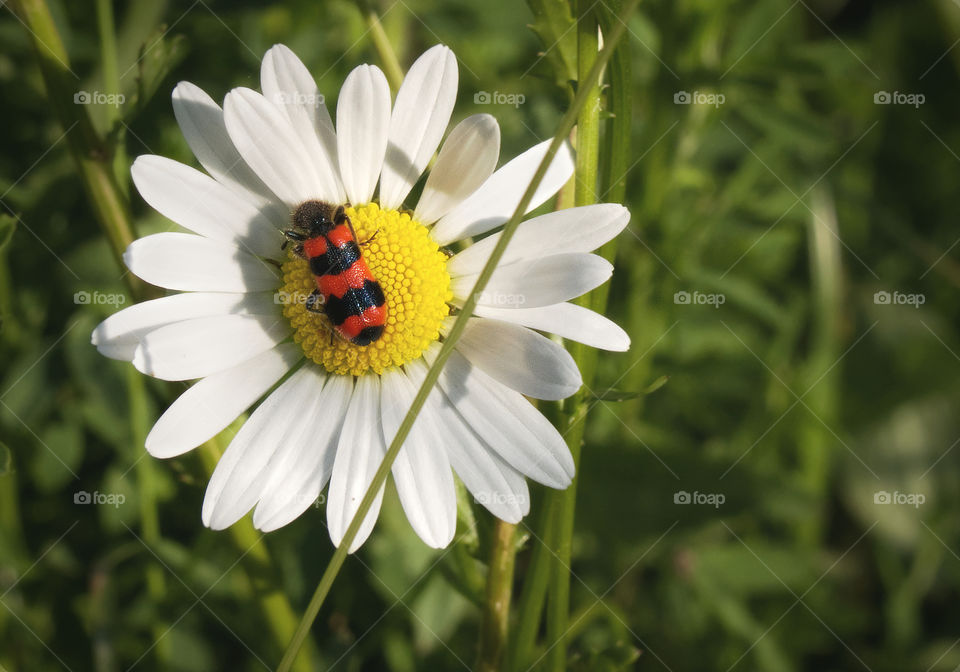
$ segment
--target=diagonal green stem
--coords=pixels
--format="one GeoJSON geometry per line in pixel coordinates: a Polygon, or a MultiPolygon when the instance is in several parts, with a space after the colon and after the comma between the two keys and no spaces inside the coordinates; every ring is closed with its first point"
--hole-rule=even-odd
{"type": "MultiPolygon", "coordinates": [[[[410,408],[404,418],[357,510],[340,544],[330,561],[307,608],[298,628],[279,665],[278,672],[288,672],[340,570],[363,521],[385,481],[405,439],[452,352],[477,304],[478,297],[487,284],[528,208],[538,187],[588,98],[588,89],[582,88],[561,120],[545,155],[510,219],[505,225],[499,239],[428,372],[410,408]]],[[[610,34],[607,43],[594,62],[588,81],[596,80],[623,34],[628,20],[639,0],[630,0],[621,15],[621,19],[610,34]]]]}

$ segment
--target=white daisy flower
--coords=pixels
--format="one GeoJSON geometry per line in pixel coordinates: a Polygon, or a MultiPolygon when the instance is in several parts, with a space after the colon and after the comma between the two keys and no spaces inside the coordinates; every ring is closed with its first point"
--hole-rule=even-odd
{"type": "MultiPolygon", "coordinates": [[[[411,67],[392,105],[385,75],[374,65],[353,69],[339,93],[335,127],[308,69],[281,44],[266,52],[261,69],[261,93],[240,87],[227,94],[222,109],[198,87],[182,81],[173,92],[174,115],[205,173],[160,156],[140,156],[131,167],[134,183],[147,204],[192,233],[163,232],[134,241],[123,256],[129,269],[144,281],[179,293],[135,305],[107,318],[93,333],[93,343],[105,356],[130,361],[143,373],[171,382],[199,379],[160,416],[145,442],[149,453],[162,459],[180,455],[208,441],[262,399],[220,459],[205,494],[201,520],[212,529],[226,529],[254,508],[253,523],[264,532],[286,525],[310,507],[329,482],[325,508],[331,540],[339,545],[453,318],[450,313],[465,301],[499,234],[491,235],[450,257],[444,249],[506,223],[549,145],[540,143],[496,170],[500,128],[489,114],[469,116],[449,132],[413,210],[403,204],[440,144],[453,110],[458,84],[457,58],[442,44],[425,52],[411,67]],[[308,296],[318,286],[307,262],[283,246],[292,215],[307,200],[345,206],[370,271],[383,289],[386,317],[382,336],[364,347],[332,335],[327,316],[308,310],[305,300],[277,300],[308,296]]],[[[430,547],[444,547],[453,539],[457,520],[454,472],[481,504],[504,521],[517,522],[530,510],[526,477],[554,488],[566,488],[574,475],[574,463],[560,434],[525,397],[556,401],[580,388],[581,376],[570,354],[541,331],[609,350],[627,350],[627,334],[607,318],[567,302],[607,281],[613,269],[607,261],[589,253],[621,232],[630,216],[622,205],[602,204],[551,213],[522,222],[391,470],[400,501],[414,530],[430,547]]],[[[531,203],[533,209],[555,194],[574,172],[569,148],[561,149],[531,203]]],[[[381,507],[382,489],[350,550],[355,550],[370,534],[381,507]]]]}

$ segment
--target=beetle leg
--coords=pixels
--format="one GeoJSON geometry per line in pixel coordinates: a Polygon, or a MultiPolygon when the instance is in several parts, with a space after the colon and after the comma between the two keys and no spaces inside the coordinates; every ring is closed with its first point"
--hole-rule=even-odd
{"type": "Polygon", "coordinates": [[[378,228],[376,232],[366,240],[361,243],[360,242],[360,246],[365,246],[374,240],[379,233],[380,233],[381,229],[378,228]]]}

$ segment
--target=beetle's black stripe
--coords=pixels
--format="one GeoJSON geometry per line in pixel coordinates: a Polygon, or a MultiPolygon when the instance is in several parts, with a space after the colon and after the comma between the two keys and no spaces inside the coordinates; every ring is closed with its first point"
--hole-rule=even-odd
{"type": "Polygon", "coordinates": [[[338,248],[330,245],[328,240],[328,248],[326,252],[310,259],[310,271],[315,275],[337,275],[350,268],[361,256],[360,250],[356,242],[351,241],[338,248]]]}
{"type": "Polygon", "coordinates": [[[351,339],[351,342],[357,345],[365,346],[379,339],[382,335],[384,331],[384,326],[377,325],[365,327],[356,336],[351,339]]]}
{"type": "Polygon", "coordinates": [[[362,288],[351,288],[347,290],[343,297],[328,296],[323,310],[333,325],[342,325],[348,317],[362,314],[367,308],[384,305],[385,301],[384,295],[379,283],[366,279],[362,288]]]}

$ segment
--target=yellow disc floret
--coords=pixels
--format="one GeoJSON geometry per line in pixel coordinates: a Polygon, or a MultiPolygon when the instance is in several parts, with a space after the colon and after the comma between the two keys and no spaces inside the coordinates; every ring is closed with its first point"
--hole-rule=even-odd
{"type": "MultiPolygon", "coordinates": [[[[332,335],[330,324],[324,314],[307,311],[305,300],[284,300],[283,313],[295,328],[294,337],[308,357],[331,373],[357,376],[369,371],[379,374],[389,367],[401,365],[420,356],[430,344],[438,340],[441,323],[449,313],[448,303],[451,299],[450,278],[446,268],[447,257],[430,237],[426,227],[397,210],[383,210],[375,203],[355,208],[347,206],[346,213],[351,220],[365,261],[381,286],[386,300],[387,318],[383,335],[370,345],[359,346],[332,335]]],[[[317,287],[306,261],[292,254],[283,267],[283,285],[280,291],[281,297],[306,297],[317,287]]]]}

